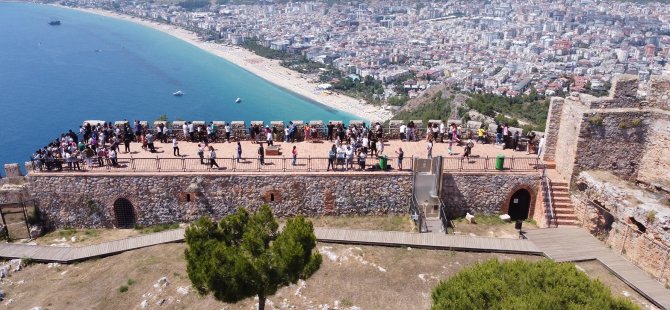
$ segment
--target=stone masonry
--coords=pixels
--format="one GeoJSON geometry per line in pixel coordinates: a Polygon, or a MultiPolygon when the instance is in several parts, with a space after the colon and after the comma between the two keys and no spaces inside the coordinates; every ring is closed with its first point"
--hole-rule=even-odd
{"type": "MultiPolygon", "coordinates": [[[[42,215],[50,228],[77,227],[116,227],[115,202],[123,197],[132,204],[137,224],[144,225],[179,222],[189,222],[205,215],[216,218],[232,213],[239,205],[254,209],[264,204],[269,204],[278,216],[304,215],[309,216],[336,215],[372,215],[403,214],[408,211],[412,188],[412,177],[410,173],[368,173],[340,175],[331,173],[290,174],[211,174],[173,173],[151,174],[111,174],[73,173],[29,174],[31,195],[37,200],[42,215]]],[[[518,189],[525,188],[535,197],[539,177],[537,173],[515,174],[510,173],[494,174],[449,174],[445,176],[443,200],[452,215],[464,215],[466,211],[478,214],[493,214],[507,211],[510,196],[518,189]]]]}

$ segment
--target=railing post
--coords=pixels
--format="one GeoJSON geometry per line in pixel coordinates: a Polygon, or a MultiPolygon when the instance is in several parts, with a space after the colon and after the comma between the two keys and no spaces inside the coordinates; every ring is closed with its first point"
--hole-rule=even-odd
{"type": "Polygon", "coordinates": [[[514,157],[513,155],[510,159],[510,171],[514,171],[514,157]]]}
{"type": "Polygon", "coordinates": [[[182,172],[183,170],[185,173],[186,169],[185,158],[183,155],[179,157],[181,157],[182,172]]]}
{"type": "Polygon", "coordinates": [[[620,255],[623,255],[624,251],[625,244],[628,234],[630,230],[630,226],[626,225],[626,230],[624,234],[624,239],[623,237],[620,253],[620,255]]]}
{"type": "Polygon", "coordinates": [[[489,160],[489,156],[487,155],[485,159],[485,162],[484,171],[488,171],[489,160]]]}
{"type": "Polygon", "coordinates": [[[161,170],[160,163],[160,159],[157,155],[156,158],[157,171],[161,172],[159,171],[161,170]]]}
{"type": "Polygon", "coordinates": [[[136,169],[134,161],[134,157],[133,159],[132,154],[130,158],[131,170],[135,171],[136,169]]]}
{"type": "Polygon", "coordinates": [[[307,157],[308,163],[308,171],[311,171],[311,155],[308,155],[308,159],[307,157]]]}
{"type": "Polygon", "coordinates": [[[282,155],[282,169],[285,173],[286,169],[286,159],[284,155],[282,155]]]}

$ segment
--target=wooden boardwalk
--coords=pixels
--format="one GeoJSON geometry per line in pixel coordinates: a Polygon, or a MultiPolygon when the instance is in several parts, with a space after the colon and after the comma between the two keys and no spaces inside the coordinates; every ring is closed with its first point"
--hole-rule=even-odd
{"type": "MultiPolygon", "coordinates": [[[[661,309],[670,309],[670,292],[643,271],[610,250],[594,237],[582,229],[566,227],[530,230],[526,232],[527,239],[507,239],[426,233],[422,234],[405,232],[360,230],[329,228],[315,228],[315,233],[318,241],[324,242],[422,248],[448,250],[508,253],[536,255],[544,255],[553,260],[560,262],[573,261],[598,260],[618,277],[661,309]]],[[[81,247],[60,247],[14,244],[0,244],[0,258],[28,258],[41,262],[50,262],[67,263],[116,254],[121,252],[164,243],[184,241],[184,229],[177,229],[81,247]]]]}
{"type": "Polygon", "coordinates": [[[315,232],[318,242],[347,243],[368,245],[397,246],[449,250],[489,252],[541,255],[543,254],[533,243],[528,240],[518,239],[508,239],[466,236],[458,235],[446,235],[438,233],[415,233],[391,231],[381,231],[359,230],[328,228],[315,228],[315,232]]]}
{"type": "MultiPolygon", "coordinates": [[[[324,228],[315,228],[315,234],[318,241],[325,242],[393,246],[406,246],[419,248],[510,253],[541,255],[541,251],[528,240],[506,239],[435,234],[423,234],[403,232],[354,230],[346,229],[324,228]]],[[[16,244],[0,244],[0,258],[29,258],[36,261],[66,263],[115,254],[126,251],[164,243],[184,241],[184,229],[177,229],[157,233],[144,235],[87,246],[75,247],[62,247],[16,244]]]]}
{"type": "Polygon", "coordinates": [[[0,244],[0,257],[5,258],[29,258],[35,261],[42,262],[48,262],[69,263],[102,256],[112,255],[126,251],[164,243],[182,241],[184,238],[184,229],[177,229],[156,233],[133,237],[92,245],[77,247],[64,247],[33,245],[15,244],[0,244]]]}
{"type": "Polygon", "coordinates": [[[661,309],[670,309],[670,290],[664,288],[662,284],[654,279],[645,272],[608,248],[600,241],[583,229],[570,227],[553,228],[530,230],[525,234],[548,258],[560,262],[573,262],[589,260],[598,260],[608,269],[620,279],[661,309]]]}

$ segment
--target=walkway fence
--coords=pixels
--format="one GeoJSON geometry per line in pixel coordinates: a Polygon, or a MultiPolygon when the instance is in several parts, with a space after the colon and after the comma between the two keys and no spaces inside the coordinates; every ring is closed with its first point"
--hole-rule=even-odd
{"type": "Polygon", "coordinates": [[[656,279],[661,280],[661,282],[670,281],[670,247],[667,246],[654,239],[653,236],[638,229],[614,216],[606,209],[596,204],[589,200],[584,203],[581,226],[586,228],[600,240],[609,245],[612,249],[652,275],[656,279]],[[611,231],[615,233],[623,233],[623,237],[612,234],[611,231]],[[614,223],[622,225],[618,227],[613,227],[614,223]],[[623,232],[619,231],[623,228],[623,232]]]}
{"type": "MultiPolygon", "coordinates": [[[[119,158],[117,166],[113,166],[109,159],[104,159],[101,166],[97,157],[91,160],[93,165],[89,166],[86,160],[80,160],[76,163],[63,160],[53,160],[46,162],[33,161],[28,169],[34,172],[80,172],[84,171],[99,172],[211,172],[216,171],[239,172],[321,172],[330,170],[341,171],[351,170],[358,171],[369,171],[380,170],[379,158],[366,158],[363,170],[361,164],[355,157],[353,163],[338,159],[334,161],[334,169],[330,168],[328,158],[322,157],[307,157],[297,158],[294,166],[292,157],[265,157],[262,165],[259,158],[216,158],[215,162],[220,167],[213,166],[208,159],[179,157],[175,158],[131,158],[119,158]]],[[[449,172],[490,172],[501,171],[495,169],[496,158],[483,157],[466,159],[459,157],[448,157],[443,160],[443,170],[449,172]]],[[[502,171],[531,172],[540,170],[541,163],[537,157],[511,157],[505,159],[502,171]]],[[[398,171],[398,157],[389,157],[387,163],[391,171],[398,171]]],[[[403,171],[413,171],[413,157],[403,159],[403,171]]]]}

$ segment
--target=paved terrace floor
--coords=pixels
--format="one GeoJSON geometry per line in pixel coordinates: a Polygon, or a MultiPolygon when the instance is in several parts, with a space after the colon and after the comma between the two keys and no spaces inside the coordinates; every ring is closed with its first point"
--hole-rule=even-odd
{"type": "MultiPolygon", "coordinates": [[[[213,171],[326,171],[328,152],[334,143],[328,141],[287,143],[278,142],[274,145],[280,147],[281,156],[265,156],[265,164],[262,168],[258,165],[257,152],[259,145],[250,141],[241,141],[243,161],[233,163],[233,158],[237,156],[237,143],[214,143],[210,144],[216,151],[219,170],[214,167],[213,171]],[[294,145],[298,150],[298,158],[296,166],[291,165],[291,151],[294,145]]],[[[124,146],[120,146],[119,159],[119,167],[114,168],[96,166],[91,170],[100,172],[149,171],[159,170],[155,158],[160,158],[160,171],[208,171],[208,165],[202,165],[197,154],[198,143],[179,141],[180,157],[173,155],[172,143],[155,142],[157,152],[153,153],[141,148],[141,143],[131,143],[131,151],[127,153],[123,152],[124,146]]],[[[434,143],[433,150],[433,156],[442,156],[446,157],[444,164],[445,170],[454,171],[494,171],[494,161],[497,154],[506,156],[505,169],[510,170],[526,171],[533,170],[538,162],[536,154],[528,154],[524,151],[503,150],[498,146],[491,144],[475,144],[470,160],[460,160],[465,146],[453,146],[452,151],[453,155],[449,155],[448,148],[448,143],[434,143]]],[[[398,170],[397,156],[395,152],[402,148],[404,152],[404,170],[411,168],[411,157],[427,158],[426,141],[408,142],[397,140],[389,140],[384,143],[384,154],[390,157],[389,163],[394,170],[398,170]]],[[[378,160],[373,157],[368,157],[366,161],[367,166],[376,164],[378,160]]],[[[206,159],[210,153],[205,152],[206,159]]],[[[359,165],[354,165],[357,170],[359,165]]]]}

